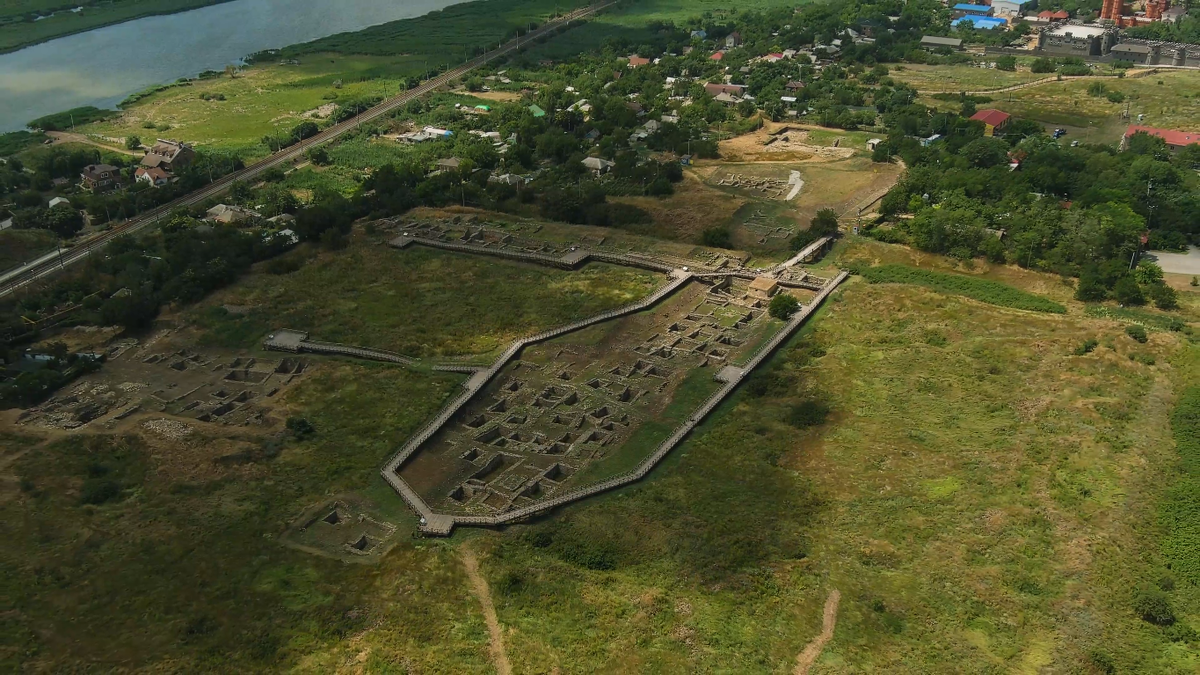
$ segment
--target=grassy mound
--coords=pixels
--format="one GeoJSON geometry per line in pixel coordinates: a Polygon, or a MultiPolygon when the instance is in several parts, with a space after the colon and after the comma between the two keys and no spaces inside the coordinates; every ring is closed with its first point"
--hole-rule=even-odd
{"type": "Polygon", "coordinates": [[[890,264],[881,266],[864,268],[859,273],[871,283],[899,283],[919,285],[944,293],[959,295],[994,305],[1032,311],[1061,314],[1067,312],[1063,305],[1045,298],[998,282],[955,274],[936,272],[899,264],[890,264]]]}

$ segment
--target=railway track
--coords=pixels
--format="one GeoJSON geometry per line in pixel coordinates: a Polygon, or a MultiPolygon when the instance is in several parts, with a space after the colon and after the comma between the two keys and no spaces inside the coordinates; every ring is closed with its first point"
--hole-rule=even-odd
{"type": "Polygon", "coordinates": [[[378,119],[495,59],[517,51],[531,40],[551,32],[572,21],[590,16],[616,3],[612,1],[581,8],[551,21],[488,52],[377,105],[348,120],[336,124],[309,138],[217,180],[207,186],[124,222],[99,235],[68,250],[50,260],[38,260],[25,269],[10,273],[0,286],[0,298],[8,296],[21,288],[58,272],[86,258],[118,237],[135,233],[157,223],[177,209],[190,207],[224,192],[235,182],[249,180],[272,168],[294,161],[309,150],[334,140],[364,123],[378,119]]]}

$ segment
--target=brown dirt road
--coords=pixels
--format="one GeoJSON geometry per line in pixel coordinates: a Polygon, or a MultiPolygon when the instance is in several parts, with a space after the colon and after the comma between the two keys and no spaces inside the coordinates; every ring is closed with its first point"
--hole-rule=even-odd
{"type": "Polygon", "coordinates": [[[830,594],[824,606],[822,631],[817,637],[813,639],[797,657],[793,675],[807,675],[810,669],[820,655],[824,647],[832,637],[836,624],[837,613],[840,600],[840,591],[834,589],[830,594]]]}
{"type": "Polygon", "coordinates": [[[85,135],[81,134],[66,132],[51,131],[45,133],[48,137],[52,138],[55,144],[65,143],[70,142],[88,144],[107,150],[118,153],[138,157],[143,156],[143,152],[131,150],[114,144],[103,143],[85,135]]]}
{"type": "Polygon", "coordinates": [[[460,550],[464,566],[471,584],[473,593],[477,598],[481,605],[490,636],[490,643],[489,647],[495,667],[500,675],[511,675],[512,669],[508,659],[503,640],[503,629],[499,622],[486,579],[480,574],[478,560],[474,552],[467,545],[460,550]]]}

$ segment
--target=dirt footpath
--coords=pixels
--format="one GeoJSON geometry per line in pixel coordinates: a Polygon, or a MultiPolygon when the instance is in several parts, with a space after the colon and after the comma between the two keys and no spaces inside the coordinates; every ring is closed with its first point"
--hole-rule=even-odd
{"type": "Polygon", "coordinates": [[[811,641],[797,657],[796,664],[792,675],[806,675],[821,653],[824,647],[831,640],[835,628],[838,608],[840,600],[840,591],[834,589],[830,594],[824,606],[822,631],[815,639],[811,641]]]}
{"type": "Polygon", "coordinates": [[[486,580],[479,571],[478,560],[474,552],[467,545],[460,550],[465,569],[472,585],[472,591],[479,601],[481,605],[490,636],[490,643],[489,647],[494,665],[500,675],[511,675],[512,669],[507,656],[503,640],[503,629],[499,622],[486,580]]]}

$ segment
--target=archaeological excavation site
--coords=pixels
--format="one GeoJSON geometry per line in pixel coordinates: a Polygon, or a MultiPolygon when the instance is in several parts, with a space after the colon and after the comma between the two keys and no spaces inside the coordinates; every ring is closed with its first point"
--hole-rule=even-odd
{"type": "MultiPolygon", "coordinates": [[[[495,361],[487,365],[431,364],[433,369],[469,372],[463,391],[419,430],[384,467],[382,475],[421,518],[420,531],[430,535],[448,535],[454,527],[503,525],[641,479],[720,404],[753,369],[789,338],[846,276],[817,277],[800,264],[820,254],[830,241],[821,238],[783,263],[769,268],[749,268],[740,260],[710,254],[699,259],[656,255],[621,248],[603,240],[557,241],[520,226],[453,221],[397,222],[391,246],[402,251],[420,245],[466,255],[487,255],[574,270],[592,260],[662,273],[661,285],[647,298],[515,341],[495,361]],[[770,317],[767,304],[779,292],[794,295],[801,308],[785,320],[770,317]],[[665,413],[682,405],[688,408],[674,420],[665,413]]],[[[329,345],[312,346],[307,335],[285,330],[273,333],[264,344],[267,348],[331,353],[329,345]]],[[[397,362],[396,355],[355,353],[351,347],[338,346],[342,354],[397,362]]],[[[405,365],[424,368],[414,360],[405,365]]]]}

